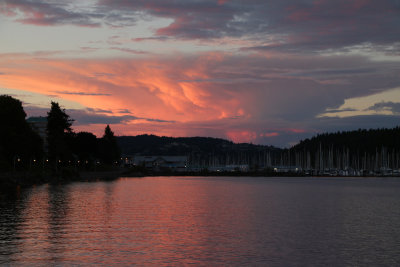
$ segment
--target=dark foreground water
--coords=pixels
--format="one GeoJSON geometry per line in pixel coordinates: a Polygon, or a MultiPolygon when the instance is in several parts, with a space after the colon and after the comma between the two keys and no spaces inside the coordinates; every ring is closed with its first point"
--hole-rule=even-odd
{"type": "Polygon", "coordinates": [[[139,179],[121,179],[112,182],[76,183],[65,185],[46,185],[0,194],[0,265],[7,265],[119,265],[190,265],[215,266],[219,265],[268,266],[374,266],[379,265],[400,266],[400,179],[368,178],[279,178],[211,177],[203,178],[181,177],[151,177],[139,179]]]}

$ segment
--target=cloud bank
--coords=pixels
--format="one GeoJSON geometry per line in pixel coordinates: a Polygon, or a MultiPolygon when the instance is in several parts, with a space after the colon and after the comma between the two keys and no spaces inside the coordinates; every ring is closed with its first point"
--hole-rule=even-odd
{"type": "Polygon", "coordinates": [[[2,0],[0,4],[0,12],[11,26],[29,25],[38,31],[44,28],[71,29],[88,29],[94,33],[92,42],[80,43],[78,37],[68,53],[57,47],[48,47],[45,41],[39,52],[0,53],[0,87],[26,91],[67,100],[83,107],[79,112],[76,108],[71,109],[79,128],[87,127],[101,133],[101,123],[112,123],[119,134],[131,134],[150,133],[175,136],[203,135],[228,138],[232,140],[286,146],[318,132],[377,127],[392,127],[400,124],[398,117],[400,99],[366,101],[365,97],[381,93],[400,91],[400,2],[396,0],[289,0],[275,1],[253,0],[178,0],[174,1],[152,0],[88,0],[84,1],[26,0],[2,0]],[[354,105],[341,107],[350,99],[356,100],[354,105]],[[91,52],[82,57],[82,51],[91,52]]]}

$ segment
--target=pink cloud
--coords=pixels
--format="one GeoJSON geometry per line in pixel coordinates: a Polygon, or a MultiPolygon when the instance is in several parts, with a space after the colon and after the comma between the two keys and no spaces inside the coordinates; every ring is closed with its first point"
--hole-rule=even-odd
{"type": "MultiPolygon", "coordinates": [[[[47,95],[56,94],[63,98],[77,102],[86,107],[104,109],[118,109],[122,108],[133,109],[138,117],[145,117],[158,118],[164,120],[190,121],[194,120],[199,121],[218,119],[223,113],[227,118],[245,113],[236,99],[236,94],[226,94],[220,91],[214,92],[207,88],[213,84],[205,82],[203,83],[191,82],[196,79],[205,80],[210,78],[206,72],[208,63],[202,59],[194,62],[180,61],[165,61],[153,58],[130,60],[94,60],[84,59],[76,60],[38,59],[22,56],[18,57],[2,55],[0,67],[11,74],[2,75],[0,82],[2,86],[9,88],[17,88],[47,95]]],[[[206,59],[214,56],[203,55],[206,59]]]]}
{"type": "MultiPolygon", "coordinates": [[[[314,123],[316,116],[330,107],[340,106],[344,99],[361,96],[379,89],[383,91],[389,88],[381,84],[400,84],[400,79],[394,70],[398,65],[385,63],[367,61],[361,58],[304,57],[276,56],[257,54],[235,55],[228,53],[215,52],[192,55],[178,54],[172,56],[147,56],[138,58],[116,59],[97,59],[85,58],[79,59],[53,58],[44,54],[38,58],[34,54],[0,54],[0,88],[10,88],[47,95],[53,95],[78,103],[82,106],[91,110],[101,110],[112,111],[112,116],[120,118],[113,124],[120,134],[133,134],[150,133],[175,136],[202,136],[225,137],[237,142],[277,142],[276,140],[292,141],[298,136],[305,136],[312,129],[319,129],[314,123]],[[320,78],[332,77],[341,78],[342,76],[347,78],[347,83],[331,85],[319,83],[320,78]],[[129,117],[121,117],[127,114],[122,110],[130,110],[129,117]]],[[[81,129],[85,127],[98,131],[103,127],[88,124],[75,126],[81,129]]]]}
{"type": "Polygon", "coordinates": [[[263,137],[275,137],[281,135],[277,132],[268,132],[266,133],[261,133],[260,136],[263,137]]]}
{"type": "Polygon", "coordinates": [[[230,131],[226,132],[226,135],[228,138],[230,140],[237,143],[250,143],[255,141],[257,137],[257,133],[253,131],[249,131],[245,130],[241,131],[237,131],[233,130],[234,131],[230,131]]]}

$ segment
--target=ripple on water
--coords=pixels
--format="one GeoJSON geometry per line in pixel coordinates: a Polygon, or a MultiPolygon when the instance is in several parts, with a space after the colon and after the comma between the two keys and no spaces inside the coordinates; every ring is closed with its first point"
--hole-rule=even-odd
{"type": "Polygon", "coordinates": [[[9,193],[0,203],[0,264],[13,265],[76,264],[119,265],[137,264],[142,265],[267,265],[294,266],[317,265],[400,265],[400,179],[350,179],[281,178],[209,177],[203,178],[181,177],[152,177],[143,179],[121,179],[111,182],[83,183],[73,183],[66,185],[45,185],[9,193]]]}

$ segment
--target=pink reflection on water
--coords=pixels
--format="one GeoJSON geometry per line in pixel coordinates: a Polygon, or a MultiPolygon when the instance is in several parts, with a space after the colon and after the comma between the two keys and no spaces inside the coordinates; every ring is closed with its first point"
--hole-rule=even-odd
{"type": "Polygon", "coordinates": [[[196,264],[211,266],[228,265],[333,266],[376,265],[380,263],[390,266],[399,261],[398,247],[400,216],[393,216],[400,206],[398,179],[307,178],[217,177],[150,177],[141,179],[120,179],[114,182],[74,183],[63,185],[46,185],[23,190],[13,198],[0,200],[0,264],[33,266],[40,265],[116,265],[163,266],[196,264]]]}
{"type": "Polygon", "coordinates": [[[81,183],[57,186],[43,186],[34,188],[26,200],[26,205],[18,231],[21,240],[20,249],[23,253],[14,255],[14,261],[36,264],[41,263],[96,264],[130,264],[135,263],[146,264],[199,264],[208,258],[221,263],[227,260],[234,260],[231,247],[241,242],[241,232],[248,230],[252,214],[251,205],[242,198],[239,202],[231,192],[232,188],[224,184],[201,182],[190,179],[181,179],[178,184],[173,179],[163,178],[155,178],[145,182],[122,179],[117,183],[98,183],[94,186],[89,183],[81,183]],[[226,196],[230,196],[229,205],[226,205],[226,196]]]}

